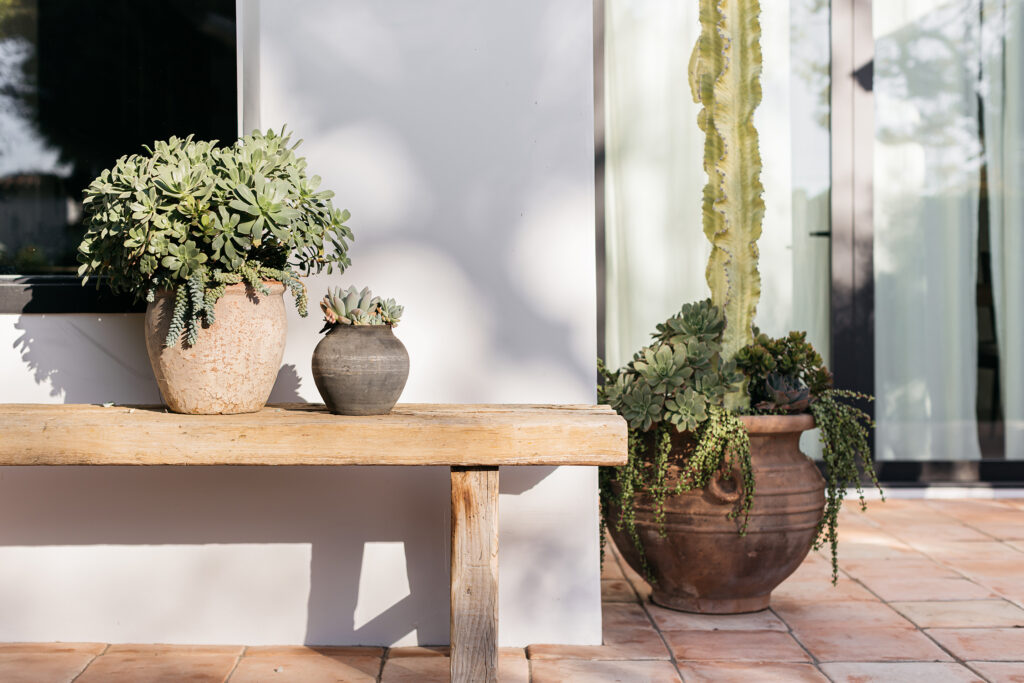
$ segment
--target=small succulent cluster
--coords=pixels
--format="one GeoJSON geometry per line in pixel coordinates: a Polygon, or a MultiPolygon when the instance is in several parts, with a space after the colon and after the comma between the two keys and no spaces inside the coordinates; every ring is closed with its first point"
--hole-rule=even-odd
{"type": "Polygon", "coordinates": [[[725,320],[721,310],[707,300],[683,306],[680,312],[656,327],[653,343],[639,351],[630,363],[613,373],[601,366],[605,381],[601,389],[601,401],[610,405],[623,415],[633,430],[647,431],[664,423],[672,424],[678,432],[695,431],[707,418],[709,407],[722,405],[723,398],[741,379],[733,362],[722,361],[720,353],[725,320]]]}
{"type": "Polygon", "coordinates": [[[329,291],[320,304],[325,316],[325,330],[335,325],[383,325],[396,326],[405,308],[392,299],[380,299],[367,287],[358,292],[353,285],[346,290],[342,290],[339,286],[329,291]]]}
{"type": "Polygon", "coordinates": [[[811,404],[824,392],[832,387],[833,379],[822,358],[806,339],[806,333],[793,331],[787,337],[771,338],[762,333],[757,333],[754,342],[740,350],[735,357],[738,367],[749,380],[749,391],[752,407],[759,412],[794,413],[808,412],[811,404]]]}

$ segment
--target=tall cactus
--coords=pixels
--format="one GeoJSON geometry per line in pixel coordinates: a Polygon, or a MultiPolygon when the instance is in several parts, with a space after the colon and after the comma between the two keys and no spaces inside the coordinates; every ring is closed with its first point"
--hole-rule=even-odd
{"type": "MultiPolygon", "coordinates": [[[[712,246],[706,274],[714,303],[725,311],[727,325],[723,341],[723,358],[730,359],[740,349],[753,341],[753,325],[760,293],[757,244],[765,211],[760,180],[761,161],[753,115],[762,95],[760,80],[762,61],[760,45],[759,0],[699,0],[701,31],[690,60],[689,81],[695,102],[703,105],[697,122],[706,135],[704,165],[708,178],[703,197],[703,229],[712,246]]],[[[726,407],[743,410],[750,403],[744,386],[726,397],[726,407]]]]}

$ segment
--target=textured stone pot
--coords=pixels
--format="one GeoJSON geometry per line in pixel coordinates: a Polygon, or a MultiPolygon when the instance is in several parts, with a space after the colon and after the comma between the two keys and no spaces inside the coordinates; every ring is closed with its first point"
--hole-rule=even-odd
{"type": "Polygon", "coordinates": [[[389,413],[402,393],[409,374],[409,357],[405,347],[389,325],[335,325],[315,348],[312,360],[312,371],[317,388],[331,412],[346,415],[376,415],[389,413]]]}
{"type": "Polygon", "coordinates": [[[145,331],[148,354],[165,404],[174,412],[192,414],[232,414],[256,412],[264,406],[276,381],[286,341],[287,326],[284,298],[284,284],[267,281],[270,295],[263,295],[242,284],[229,286],[215,305],[215,324],[200,329],[195,346],[186,347],[180,342],[169,349],[163,346],[172,318],[174,299],[173,292],[161,292],[147,308],[145,318],[145,331]]]}
{"type": "MultiPolygon", "coordinates": [[[[771,591],[796,570],[811,549],[824,508],[824,480],[813,462],[799,450],[799,435],[815,425],[811,415],[741,417],[750,435],[755,494],[746,536],[738,535],[738,521],[726,518],[740,499],[742,479],[737,469],[729,480],[715,479],[705,489],[668,497],[665,504],[667,538],[659,535],[651,501],[646,495],[637,495],[636,524],[654,579],[651,598],[657,604],[682,611],[715,614],[752,612],[768,608],[771,591]]],[[[640,557],[625,531],[616,531],[611,524],[611,533],[626,562],[641,574],[640,557]]],[[[672,459],[678,459],[694,444],[681,438],[673,444],[672,459]]],[[[611,511],[617,520],[618,510],[611,511]]]]}

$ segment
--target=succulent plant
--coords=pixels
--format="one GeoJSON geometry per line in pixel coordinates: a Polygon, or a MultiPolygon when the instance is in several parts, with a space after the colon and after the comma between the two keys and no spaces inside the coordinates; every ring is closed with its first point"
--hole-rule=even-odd
{"type": "Polygon", "coordinates": [[[806,412],[814,401],[822,394],[832,388],[832,375],[825,366],[821,356],[806,339],[806,333],[795,331],[784,337],[772,338],[755,330],[756,334],[754,342],[740,350],[736,355],[737,366],[747,379],[749,395],[754,408],[763,412],[806,412]]]}
{"type": "Polygon", "coordinates": [[[339,287],[329,290],[320,305],[325,317],[325,330],[335,325],[388,325],[393,327],[397,325],[405,308],[397,304],[394,299],[383,300],[373,294],[367,286],[359,292],[353,285],[347,289],[343,290],[339,287]]]}
{"type": "Polygon", "coordinates": [[[300,315],[306,315],[305,288],[297,277],[348,266],[347,243],[353,236],[345,222],[350,214],[332,206],[333,192],[318,190],[319,176],[307,177],[305,159],[297,155],[289,135],[283,131],[254,132],[229,145],[218,146],[217,142],[174,137],[145,148],[144,152],[122,157],[90,183],[83,196],[86,232],[78,248],[79,273],[85,283],[92,275],[103,275],[111,289],[153,301],[158,290],[172,290],[175,303],[172,324],[164,345],[196,343],[200,326],[214,324],[214,306],[227,285],[243,283],[266,295],[265,280],[280,280],[293,292],[300,315]]]}
{"type": "Polygon", "coordinates": [[[601,366],[605,380],[600,389],[600,398],[622,414],[633,430],[644,432],[665,425],[673,425],[677,431],[692,431],[705,420],[709,406],[721,406],[725,395],[741,379],[734,362],[724,362],[721,357],[721,346],[724,318],[720,309],[706,301],[684,305],[678,313],[657,326],[653,343],[637,352],[632,361],[614,373],[601,366]]]}

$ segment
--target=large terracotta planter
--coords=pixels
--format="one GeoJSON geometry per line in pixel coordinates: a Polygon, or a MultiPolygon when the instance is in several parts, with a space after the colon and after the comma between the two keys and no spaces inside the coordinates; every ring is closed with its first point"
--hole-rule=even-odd
{"type": "MultiPolygon", "coordinates": [[[[652,601],[663,606],[689,612],[724,614],[758,611],[768,607],[771,591],[796,570],[811,549],[824,508],[824,480],[813,462],[798,449],[801,433],[815,426],[811,415],[741,417],[750,435],[755,494],[746,536],[738,535],[738,520],[728,518],[741,494],[739,472],[730,479],[712,481],[707,488],[666,499],[665,538],[654,521],[651,502],[645,495],[637,495],[636,524],[653,577],[652,601]]],[[[640,556],[625,531],[617,531],[611,523],[611,533],[625,560],[641,574],[640,556]]],[[[678,458],[693,444],[682,437],[673,443],[673,458],[678,458]]],[[[613,523],[618,518],[619,510],[611,510],[613,523]]]]}
{"type": "Polygon", "coordinates": [[[329,410],[334,413],[345,415],[379,415],[389,413],[401,395],[409,375],[409,355],[403,343],[394,335],[391,325],[335,325],[317,345],[312,358],[312,372],[315,383],[329,410]]]}
{"type": "Polygon", "coordinates": [[[256,412],[266,404],[277,377],[285,345],[287,329],[283,283],[266,282],[271,294],[263,295],[242,284],[229,286],[215,305],[215,323],[199,330],[198,342],[187,348],[180,342],[169,349],[163,346],[170,324],[174,303],[173,292],[161,292],[147,308],[145,318],[146,343],[149,356],[164,402],[173,412],[193,414],[232,414],[256,412]]]}

